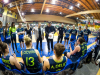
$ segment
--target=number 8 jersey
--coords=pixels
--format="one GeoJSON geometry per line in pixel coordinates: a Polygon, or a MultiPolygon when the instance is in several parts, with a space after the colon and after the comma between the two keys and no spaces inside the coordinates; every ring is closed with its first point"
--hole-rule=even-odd
{"type": "Polygon", "coordinates": [[[42,67],[40,63],[39,62],[38,57],[34,49],[25,49],[27,50],[22,50],[22,58],[27,69],[29,71],[32,73],[34,73],[40,71],[42,67]]]}

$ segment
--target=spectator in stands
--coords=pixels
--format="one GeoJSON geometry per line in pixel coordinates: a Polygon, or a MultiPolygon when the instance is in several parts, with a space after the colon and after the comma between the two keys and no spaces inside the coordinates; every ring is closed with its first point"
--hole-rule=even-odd
{"type": "Polygon", "coordinates": [[[26,36],[25,34],[24,39],[26,45],[26,49],[23,49],[21,52],[22,59],[22,63],[25,64],[26,67],[28,71],[31,71],[29,72],[34,73],[40,71],[42,68],[42,63],[41,65],[42,61],[39,53],[39,51],[31,48],[32,44],[32,41],[30,37],[29,38],[27,34],[26,36]]]}
{"type": "Polygon", "coordinates": [[[24,34],[25,34],[23,26],[22,28],[22,23],[19,23],[19,24],[17,31],[18,36],[19,34],[18,38],[19,36],[20,47],[22,50],[22,44],[24,49],[24,34]]]}
{"type": "Polygon", "coordinates": [[[77,30],[75,29],[75,25],[73,25],[73,29],[71,29],[70,34],[71,32],[71,36],[70,41],[75,41],[76,40],[77,30]]]}
{"type": "Polygon", "coordinates": [[[62,70],[65,66],[67,61],[67,58],[64,56],[62,56],[63,51],[65,50],[65,46],[60,43],[56,43],[58,44],[55,44],[54,49],[54,54],[56,55],[54,55],[48,59],[46,59],[45,55],[43,58],[44,63],[43,68],[44,71],[47,71],[54,72],[62,70]]]}
{"type": "Polygon", "coordinates": [[[88,39],[90,33],[91,35],[91,31],[88,29],[88,25],[86,25],[84,31],[83,32],[85,41],[88,43],[88,39]]]}
{"type": "Polygon", "coordinates": [[[55,31],[55,30],[54,26],[51,26],[51,21],[50,23],[49,21],[48,26],[45,27],[45,31],[46,35],[45,35],[47,42],[48,48],[48,52],[50,52],[50,44],[49,44],[51,41],[51,47],[53,52],[53,39],[55,31]]]}
{"type": "Polygon", "coordinates": [[[26,27],[25,31],[29,38],[30,37],[32,40],[33,29],[29,27],[31,26],[27,23],[27,29],[26,27]],[[31,33],[32,31],[32,35],[31,33]]]}
{"type": "Polygon", "coordinates": [[[2,42],[0,42],[0,50],[3,52],[2,59],[3,62],[8,69],[21,69],[21,66],[17,59],[15,54],[12,56],[9,55],[9,49],[7,44],[2,42]]]}
{"type": "Polygon", "coordinates": [[[10,50],[10,54],[11,52],[10,56],[12,54],[11,43],[11,38],[9,30],[9,25],[10,24],[6,23],[6,26],[4,30],[5,40],[6,44],[7,43],[10,50]]]}
{"type": "MultiPolygon", "coordinates": [[[[67,53],[67,57],[69,58],[74,62],[80,58],[80,57],[85,55],[87,51],[87,45],[84,38],[80,37],[79,37],[77,41],[78,44],[72,52],[71,44],[70,47],[70,51],[71,52],[67,53]]],[[[64,53],[65,55],[66,57],[66,52],[64,53]]]]}
{"type": "Polygon", "coordinates": [[[4,30],[2,26],[2,22],[0,20],[0,37],[3,43],[4,41],[5,43],[4,34],[4,30]]]}
{"type": "Polygon", "coordinates": [[[66,46],[68,50],[68,47],[69,49],[68,44],[70,33],[69,26],[70,25],[66,26],[65,32],[64,43],[64,47],[67,39],[67,46],[66,46]]]}
{"type": "Polygon", "coordinates": [[[100,51],[100,29],[99,27],[99,32],[97,34],[97,41],[95,49],[95,53],[94,60],[95,60],[97,56],[99,51],[100,51]]]}
{"type": "Polygon", "coordinates": [[[62,42],[65,29],[63,24],[62,23],[61,27],[58,28],[59,33],[58,34],[58,39],[57,43],[59,43],[59,39],[61,44],[62,42]]]}

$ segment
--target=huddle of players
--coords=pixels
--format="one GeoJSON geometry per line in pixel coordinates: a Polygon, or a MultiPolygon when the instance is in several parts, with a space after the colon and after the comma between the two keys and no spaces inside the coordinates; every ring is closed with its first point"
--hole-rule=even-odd
{"type": "Polygon", "coordinates": [[[88,38],[90,33],[91,35],[91,31],[89,30],[87,25],[86,25],[84,30],[82,32],[81,27],[82,26],[79,26],[79,30],[77,30],[75,29],[75,25],[73,25],[73,29],[70,30],[68,25],[65,30],[64,26],[63,28],[63,25],[57,29],[59,30],[58,37],[58,43],[60,39],[60,43],[62,43],[62,41],[64,33],[65,33],[64,42],[64,46],[66,42],[67,39],[67,48],[68,46],[68,42],[70,37],[70,41],[75,41],[76,39],[76,35],[78,40],[79,37],[84,37],[85,40],[88,44],[88,38]],[[71,33],[71,38],[70,36],[71,33]]]}
{"type": "MultiPolygon", "coordinates": [[[[65,66],[67,61],[67,57],[63,56],[62,55],[63,51],[65,50],[65,46],[60,43],[55,44],[54,49],[53,49],[55,56],[54,54],[51,58],[47,59],[45,58],[47,57],[43,57],[43,59],[44,63],[43,63],[38,50],[34,49],[32,49],[32,40],[29,36],[25,35],[24,38],[25,43],[26,45],[26,49],[24,49],[21,51],[22,61],[21,59],[20,64],[18,61],[15,54],[12,56],[9,55],[9,49],[7,44],[1,41],[0,42],[0,49],[3,53],[2,57],[1,57],[3,62],[7,68],[11,69],[15,69],[15,68],[19,69],[23,69],[22,63],[23,64],[24,64],[28,70],[32,73],[37,72],[43,68],[44,71],[49,71],[53,72],[62,70],[65,66]]],[[[78,56],[79,58],[82,54],[82,50],[81,46],[82,48],[81,44],[85,42],[82,38],[79,38],[77,42],[80,46],[77,46],[76,51],[73,52],[71,49],[71,53],[68,53],[67,55],[69,59],[70,57],[70,56],[76,52],[76,53],[78,56]]],[[[74,34],[73,32],[72,34],[74,34]]],[[[74,38],[73,36],[72,38],[74,38]]]]}

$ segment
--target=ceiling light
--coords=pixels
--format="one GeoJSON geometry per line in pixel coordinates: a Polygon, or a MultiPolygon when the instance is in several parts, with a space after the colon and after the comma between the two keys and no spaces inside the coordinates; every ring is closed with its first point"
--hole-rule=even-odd
{"type": "Polygon", "coordinates": [[[79,17],[75,18],[78,19],[78,18],[79,17]]]}
{"type": "Polygon", "coordinates": [[[99,0],[96,0],[97,3],[99,0]]]}
{"type": "Polygon", "coordinates": [[[73,6],[70,6],[69,9],[72,10],[73,8],[73,6]]]}
{"type": "Polygon", "coordinates": [[[77,6],[78,7],[81,5],[78,3],[77,6]]]}
{"type": "Polygon", "coordinates": [[[49,12],[49,9],[46,9],[46,12],[49,12]]]}
{"type": "Polygon", "coordinates": [[[9,11],[10,13],[12,12],[10,11],[9,11]]]}
{"type": "Polygon", "coordinates": [[[59,13],[62,14],[62,12],[59,13]]]}
{"type": "Polygon", "coordinates": [[[4,0],[4,3],[8,3],[8,0],[4,0]]]}
{"type": "Polygon", "coordinates": [[[31,9],[31,12],[35,12],[34,9],[31,9]]]}
{"type": "Polygon", "coordinates": [[[95,17],[90,17],[93,19],[95,17]]]}
{"type": "Polygon", "coordinates": [[[55,4],[56,1],[54,0],[52,0],[52,4],[55,4]]]}
{"type": "Polygon", "coordinates": [[[24,15],[24,13],[21,14],[24,15]]]}
{"type": "Polygon", "coordinates": [[[32,3],[34,1],[30,0],[26,0],[29,2],[27,3],[32,3]]]}

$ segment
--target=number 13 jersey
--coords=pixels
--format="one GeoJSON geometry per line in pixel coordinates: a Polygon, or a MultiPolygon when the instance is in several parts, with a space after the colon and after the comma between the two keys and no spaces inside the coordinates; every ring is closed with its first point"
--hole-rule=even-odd
{"type": "Polygon", "coordinates": [[[22,50],[22,58],[27,69],[29,71],[32,73],[37,72],[41,70],[41,64],[39,62],[38,57],[34,49],[24,49],[26,50],[22,50]]]}

